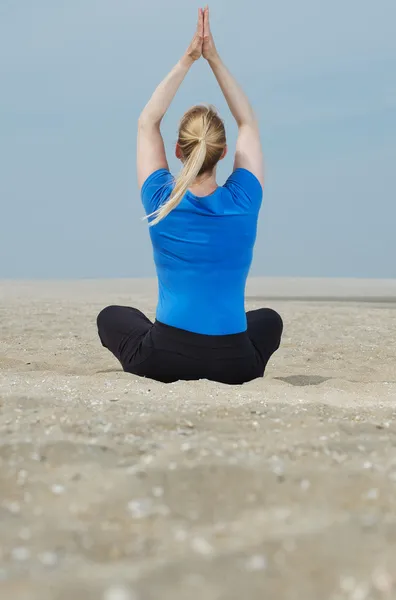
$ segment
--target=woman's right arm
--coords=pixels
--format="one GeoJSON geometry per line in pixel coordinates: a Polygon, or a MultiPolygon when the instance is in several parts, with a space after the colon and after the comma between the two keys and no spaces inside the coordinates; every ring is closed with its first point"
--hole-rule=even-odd
{"type": "Polygon", "coordinates": [[[192,41],[183,57],[156,89],[140,116],[138,124],[137,155],[137,169],[138,183],[141,189],[149,175],[159,169],[169,169],[166,157],[164,144],[160,129],[160,124],[172,101],[193,63],[201,57],[203,38],[203,11],[199,9],[197,29],[192,41]]]}
{"type": "Polygon", "coordinates": [[[248,98],[222,61],[218,53],[210,30],[209,9],[206,8],[204,14],[204,32],[203,55],[208,61],[223,93],[232,114],[236,121],[238,129],[234,169],[244,168],[252,172],[264,186],[264,174],[263,155],[258,122],[248,98]]]}

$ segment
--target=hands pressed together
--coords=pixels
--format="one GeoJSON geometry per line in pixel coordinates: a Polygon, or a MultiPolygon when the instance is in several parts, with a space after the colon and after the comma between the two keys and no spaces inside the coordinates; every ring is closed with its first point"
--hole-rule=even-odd
{"type": "Polygon", "coordinates": [[[208,5],[204,9],[200,8],[199,10],[197,28],[195,34],[186,54],[191,60],[196,61],[202,56],[209,61],[213,60],[218,56],[212,33],[210,29],[209,10],[208,5]]]}

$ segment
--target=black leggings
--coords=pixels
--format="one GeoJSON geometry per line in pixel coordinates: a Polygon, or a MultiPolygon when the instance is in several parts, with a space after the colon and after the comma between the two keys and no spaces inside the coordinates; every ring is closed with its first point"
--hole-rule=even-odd
{"type": "Polygon", "coordinates": [[[175,328],[157,321],[153,323],[138,309],[119,306],[109,306],[101,311],[97,318],[98,332],[102,345],[112,352],[120,362],[124,371],[166,383],[182,380],[191,380],[206,379],[229,384],[241,384],[263,376],[269,358],[279,348],[283,327],[282,318],[272,309],[260,309],[247,312],[247,331],[242,333],[217,336],[198,334],[175,328]]]}

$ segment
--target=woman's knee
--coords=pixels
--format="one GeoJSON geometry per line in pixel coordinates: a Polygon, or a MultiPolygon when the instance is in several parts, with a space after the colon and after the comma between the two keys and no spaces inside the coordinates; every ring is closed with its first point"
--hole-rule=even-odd
{"type": "Polygon", "coordinates": [[[283,322],[282,318],[279,313],[274,310],[270,308],[264,308],[262,309],[258,309],[262,312],[262,316],[266,322],[271,324],[271,326],[274,330],[279,331],[280,336],[283,331],[283,322]]]}
{"type": "Polygon", "coordinates": [[[271,318],[278,329],[279,329],[280,333],[282,333],[283,329],[283,320],[279,313],[272,309],[268,309],[271,313],[271,318]]]}
{"type": "Polygon", "coordinates": [[[103,329],[106,325],[107,324],[113,320],[113,317],[118,308],[118,306],[113,305],[109,306],[108,306],[101,310],[97,317],[97,326],[99,330],[103,329]]]}

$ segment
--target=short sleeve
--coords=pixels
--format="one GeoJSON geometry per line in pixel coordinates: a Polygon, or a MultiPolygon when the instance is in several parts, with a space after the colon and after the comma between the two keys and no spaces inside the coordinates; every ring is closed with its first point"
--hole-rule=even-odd
{"type": "Polygon", "coordinates": [[[159,169],[151,174],[144,183],[141,190],[141,199],[147,216],[155,211],[164,203],[165,203],[170,196],[174,185],[174,179],[170,172],[166,169],[159,169]]]}
{"type": "Polygon", "coordinates": [[[263,189],[261,184],[255,175],[248,170],[243,168],[237,168],[227,180],[224,187],[230,191],[236,204],[247,211],[251,210],[254,212],[258,212],[262,203],[263,193],[263,189]]]}

